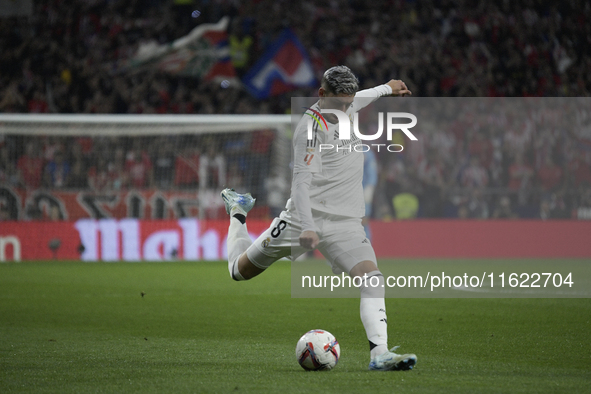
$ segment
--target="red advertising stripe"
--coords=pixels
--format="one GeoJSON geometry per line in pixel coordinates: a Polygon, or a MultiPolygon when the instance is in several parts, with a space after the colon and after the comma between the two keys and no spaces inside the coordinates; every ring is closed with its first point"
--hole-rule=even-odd
{"type": "Polygon", "coordinates": [[[4,257],[4,261],[14,260],[15,247],[20,249],[21,260],[48,260],[52,259],[65,260],[78,260],[80,257],[78,250],[80,246],[80,238],[78,232],[75,228],[73,222],[3,222],[0,226],[0,250],[0,258],[4,257]]]}
{"type": "MultiPolygon", "coordinates": [[[[201,221],[194,218],[187,218],[175,220],[140,220],[128,218],[126,219],[81,219],[77,221],[57,222],[3,222],[0,227],[0,261],[11,261],[18,257],[22,260],[53,260],[116,261],[131,261],[204,260],[222,260],[226,258],[226,242],[229,220],[201,221]]],[[[258,237],[269,225],[271,221],[249,220],[248,231],[252,238],[258,237]]]]}
{"type": "Polygon", "coordinates": [[[490,220],[486,221],[454,220],[413,220],[415,221],[372,222],[371,226],[373,237],[372,242],[378,258],[393,257],[462,258],[534,258],[539,257],[572,258],[591,257],[591,221],[490,220]]]}
{"type": "MultiPolygon", "coordinates": [[[[202,221],[192,218],[175,220],[95,219],[81,219],[77,221],[51,222],[3,222],[0,226],[0,261],[9,261],[18,257],[22,260],[44,260],[125,261],[208,260],[225,260],[228,220],[202,221]]],[[[372,242],[378,258],[412,257],[433,258],[591,258],[591,221],[490,221],[416,220],[412,221],[380,222],[371,222],[373,237],[372,242]]],[[[254,239],[269,226],[270,220],[248,220],[248,229],[254,239]]]]}

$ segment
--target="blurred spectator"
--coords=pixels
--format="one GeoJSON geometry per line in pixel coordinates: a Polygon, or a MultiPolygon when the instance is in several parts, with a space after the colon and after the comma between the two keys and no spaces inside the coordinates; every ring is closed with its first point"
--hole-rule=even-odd
{"type": "Polygon", "coordinates": [[[395,195],[392,202],[394,208],[395,214],[396,219],[413,219],[417,217],[419,209],[419,201],[417,197],[413,194],[409,193],[400,193],[395,195]]]}
{"type": "Polygon", "coordinates": [[[60,150],[59,150],[54,153],[53,158],[45,167],[45,183],[47,187],[54,188],[58,189],[67,187],[71,170],[68,162],[66,161],[64,153],[60,150]]]}
{"type": "Polygon", "coordinates": [[[205,153],[200,156],[199,169],[200,188],[205,189],[222,189],[226,184],[226,161],[223,155],[218,151],[218,147],[213,140],[208,141],[205,153]]]}
{"type": "Polygon", "coordinates": [[[82,149],[82,147],[77,141],[73,141],[69,144],[70,148],[70,153],[69,162],[71,166],[71,171],[67,187],[75,189],[84,189],[88,187],[88,180],[87,161],[82,149]]]}
{"type": "Polygon", "coordinates": [[[491,181],[489,185],[498,187],[500,186],[504,186],[504,172],[503,163],[505,158],[504,149],[504,143],[503,141],[504,137],[504,133],[497,127],[493,127],[491,132],[490,139],[493,150],[492,153],[492,161],[491,159],[489,170],[491,181]]]}
{"type": "Polygon", "coordinates": [[[194,104],[190,101],[188,97],[188,93],[184,86],[179,86],[174,94],[172,101],[170,105],[170,112],[177,114],[190,114],[194,112],[194,104]]]}
{"type": "Polygon", "coordinates": [[[475,131],[470,134],[470,141],[468,145],[468,152],[471,157],[478,157],[480,160],[480,164],[485,168],[490,168],[493,158],[493,154],[494,148],[486,130],[475,131]]]}
{"type": "Polygon", "coordinates": [[[153,168],[155,187],[163,189],[168,189],[172,186],[172,182],[174,178],[175,162],[175,158],[171,144],[167,142],[158,144],[153,163],[153,168]]]}
{"type": "Polygon", "coordinates": [[[49,212],[48,215],[47,220],[54,222],[61,221],[64,219],[62,214],[60,211],[59,207],[55,205],[51,205],[49,208],[49,212]]]}
{"type": "Polygon", "coordinates": [[[480,164],[480,158],[476,156],[470,157],[469,165],[462,171],[461,176],[461,182],[462,186],[467,187],[483,187],[488,185],[489,179],[486,169],[480,164]]]}
{"type": "Polygon", "coordinates": [[[185,146],[182,151],[178,152],[175,161],[175,170],[174,185],[181,188],[194,188],[198,186],[199,180],[199,163],[200,159],[199,150],[189,146],[185,146]]]}
{"type": "Polygon", "coordinates": [[[424,191],[421,200],[422,214],[426,217],[439,217],[442,215],[443,195],[445,188],[445,182],[443,176],[445,170],[445,166],[441,157],[435,152],[430,152],[419,164],[417,172],[418,178],[422,183],[424,191]]]}
{"type": "Polygon", "coordinates": [[[253,196],[260,200],[262,204],[265,202],[264,184],[265,180],[268,176],[269,170],[269,164],[271,156],[271,147],[276,133],[272,130],[267,129],[255,131],[251,134],[250,149],[250,154],[247,160],[248,164],[246,171],[248,185],[247,186],[253,196]]]}
{"type": "Polygon", "coordinates": [[[238,75],[242,76],[245,72],[251,63],[250,61],[251,53],[254,41],[252,37],[244,32],[241,22],[238,18],[232,25],[231,32],[229,36],[229,48],[232,65],[233,65],[238,75]]]}
{"type": "Polygon", "coordinates": [[[533,170],[530,166],[525,163],[521,154],[517,154],[514,161],[509,168],[509,179],[508,188],[513,191],[518,191],[524,189],[530,185],[531,180],[533,176],[533,170]]]}
{"type": "Polygon", "coordinates": [[[576,218],[579,219],[591,220],[591,186],[587,185],[581,194],[580,200],[577,207],[576,212],[576,218]]]}
{"type": "Polygon", "coordinates": [[[465,204],[461,204],[458,208],[457,215],[458,219],[469,219],[470,217],[470,213],[468,208],[465,204]]]}
{"type": "MultiPolygon", "coordinates": [[[[237,190],[252,190],[244,187],[245,185],[243,173],[236,162],[234,162],[229,165],[227,177],[227,184],[233,186],[231,187],[237,190]]],[[[258,197],[257,200],[258,202],[258,197]]]]}
{"type": "Polygon", "coordinates": [[[478,219],[488,219],[490,214],[488,204],[484,196],[481,188],[476,188],[471,191],[470,196],[465,206],[467,210],[467,214],[469,218],[478,219]]]}
{"type": "Polygon", "coordinates": [[[68,160],[73,166],[76,162],[80,162],[83,169],[85,170],[88,164],[87,159],[84,153],[83,148],[79,140],[74,140],[68,145],[69,147],[68,151],[69,155],[68,160]]]}
{"type": "Polygon", "coordinates": [[[554,163],[550,154],[546,159],[545,163],[537,170],[536,177],[539,184],[541,188],[544,192],[548,192],[553,190],[557,188],[561,185],[563,174],[562,169],[554,164],[554,163]]]}
{"type": "Polygon", "coordinates": [[[266,189],[267,203],[270,209],[269,213],[272,218],[277,217],[284,210],[285,206],[285,194],[289,192],[290,187],[289,180],[281,176],[275,176],[267,180],[266,185],[266,189]]]}
{"type": "Polygon", "coordinates": [[[568,167],[572,177],[571,181],[576,188],[583,183],[591,184],[591,164],[587,160],[585,152],[586,151],[580,150],[574,159],[569,162],[568,167]]]}
{"type": "Polygon", "coordinates": [[[89,169],[88,174],[88,183],[91,190],[98,193],[108,191],[112,188],[112,178],[108,166],[106,159],[102,157],[99,157],[96,162],[96,164],[89,169]]]}
{"type": "Polygon", "coordinates": [[[15,166],[13,161],[10,156],[10,152],[7,146],[5,146],[0,148],[0,184],[18,185],[18,177],[17,170],[15,166]]]}
{"type": "Polygon", "coordinates": [[[540,209],[539,218],[543,220],[547,220],[553,218],[552,215],[551,206],[550,208],[550,203],[547,199],[543,199],[540,204],[540,209]]]}
{"type": "Polygon", "coordinates": [[[497,206],[494,211],[492,215],[492,219],[511,219],[518,218],[518,215],[513,211],[510,198],[507,196],[503,196],[499,198],[497,206]]]}
{"type": "Polygon", "coordinates": [[[68,181],[67,187],[74,189],[80,189],[84,190],[88,187],[89,175],[85,169],[83,162],[77,159],[72,165],[71,172],[68,181]]]}
{"type": "Polygon", "coordinates": [[[27,104],[29,114],[30,113],[45,113],[49,112],[49,106],[42,92],[38,91],[34,93],[34,97],[29,100],[27,104]]]}
{"type": "Polygon", "coordinates": [[[555,218],[562,219],[567,219],[571,218],[572,214],[570,206],[568,201],[565,197],[563,189],[551,194],[549,201],[550,203],[551,216],[555,218]]]}
{"type": "Polygon", "coordinates": [[[0,222],[8,221],[12,220],[10,214],[9,210],[5,207],[4,206],[0,206],[0,222]]]}
{"type": "Polygon", "coordinates": [[[43,160],[40,156],[38,147],[35,142],[31,141],[26,144],[25,153],[18,159],[17,166],[20,182],[25,187],[28,189],[36,189],[41,187],[43,174],[43,160]]]}
{"type": "Polygon", "coordinates": [[[386,161],[387,159],[386,167],[383,175],[385,184],[384,191],[387,200],[391,202],[394,196],[402,191],[403,185],[405,183],[406,175],[406,167],[403,158],[397,155],[388,155],[386,161]]]}
{"type": "Polygon", "coordinates": [[[554,195],[549,198],[543,198],[541,202],[540,201],[540,206],[538,218],[543,220],[556,219],[566,219],[570,216],[562,202],[554,195]]]}
{"type": "Polygon", "coordinates": [[[219,219],[223,213],[221,210],[223,206],[223,202],[219,197],[219,192],[225,187],[227,178],[226,170],[227,166],[225,157],[223,156],[214,140],[207,140],[205,143],[205,152],[200,156],[199,167],[199,191],[198,195],[200,208],[205,213],[205,217],[209,219],[219,219]]]}
{"type": "Polygon", "coordinates": [[[126,172],[126,161],[124,149],[120,147],[115,150],[113,160],[108,164],[108,168],[112,184],[111,182],[113,190],[121,190],[127,188],[129,185],[129,179],[126,172]]]}
{"type": "MultiPolygon", "coordinates": [[[[530,119],[527,121],[515,122],[516,124],[505,133],[504,142],[506,151],[511,152],[512,155],[517,158],[523,158],[532,140],[533,126],[530,119]]],[[[518,115],[514,115],[516,120],[518,115]]]]}
{"type": "Polygon", "coordinates": [[[126,177],[129,181],[131,187],[140,189],[150,187],[152,183],[153,175],[152,163],[149,157],[145,152],[138,149],[134,149],[127,153],[125,168],[125,173],[126,177]]]}
{"type": "Polygon", "coordinates": [[[14,81],[2,92],[0,102],[0,111],[10,113],[26,112],[27,108],[25,99],[18,89],[18,82],[14,81]]]}
{"type": "Polygon", "coordinates": [[[56,152],[65,148],[62,143],[58,137],[52,136],[51,135],[46,137],[43,146],[43,157],[46,162],[52,161],[56,152]]]}

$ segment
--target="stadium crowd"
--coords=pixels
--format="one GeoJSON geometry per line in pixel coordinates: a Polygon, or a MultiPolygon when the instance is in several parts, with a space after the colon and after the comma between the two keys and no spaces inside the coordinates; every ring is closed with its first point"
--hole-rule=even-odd
{"type": "MultiPolygon", "coordinates": [[[[153,72],[126,74],[124,65],[141,43],[152,39],[163,44],[185,35],[198,23],[215,22],[226,15],[232,18],[228,36],[234,48],[233,64],[240,76],[249,68],[284,27],[291,27],[306,48],[317,76],[333,64],[346,64],[359,76],[362,87],[377,85],[394,77],[403,79],[417,97],[545,97],[590,96],[591,85],[591,1],[557,2],[534,0],[503,2],[434,0],[365,2],[358,0],[303,1],[299,2],[214,0],[194,3],[157,0],[38,0],[32,18],[0,18],[0,113],[285,113],[291,95],[308,96],[317,94],[314,89],[303,89],[261,101],[251,98],[237,83],[222,87],[217,83],[153,72]],[[195,7],[201,11],[197,19],[190,16],[195,7]]],[[[520,217],[561,218],[584,217],[591,208],[591,152],[589,138],[557,128],[550,131],[536,123],[527,129],[499,131],[483,122],[444,129],[434,137],[445,150],[425,144],[400,156],[377,155],[380,177],[374,200],[376,218],[401,217],[393,198],[409,196],[410,217],[466,217],[475,218],[520,217]]],[[[196,138],[188,142],[181,139],[135,139],[47,138],[38,141],[14,136],[0,137],[0,183],[7,186],[115,190],[136,187],[180,188],[197,186],[206,176],[198,164],[253,189],[253,194],[264,194],[264,172],[256,171],[256,178],[246,179],[256,169],[267,168],[264,157],[270,151],[273,132],[254,136],[237,134],[214,140],[196,138]],[[225,155],[208,153],[213,145],[227,149],[225,155]]]]}

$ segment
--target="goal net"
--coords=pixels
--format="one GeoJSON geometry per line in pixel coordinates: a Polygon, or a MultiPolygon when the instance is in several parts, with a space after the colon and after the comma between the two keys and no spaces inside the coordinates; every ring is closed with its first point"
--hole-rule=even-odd
{"type": "Polygon", "coordinates": [[[268,218],[280,211],[289,193],[290,166],[283,158],[290,157],[290,115],[5,115],[0,115],[0,204],[2,220],[35,221],[39,220],[54,221],[109,218],[174,219],[193,217],[201,219],[221,219],[225,213],[219,193],[224,187],[231,187],[240,192],[250,191],[258,200],[251,214],[255,218],[268,218]]]}

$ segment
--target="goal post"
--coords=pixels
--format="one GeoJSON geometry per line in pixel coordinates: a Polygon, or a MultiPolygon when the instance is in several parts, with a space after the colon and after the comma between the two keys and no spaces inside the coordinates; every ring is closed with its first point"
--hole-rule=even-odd
{"type": "Polygon", "coordinates": [[[201,219],[218,219],[224,211],[218,191],[227,186],[244,192],[249,191],[257,197],[257,209],[253,216],[269,217],[283,205],[289,193],[290,168],[286,157],[290,158],[290,115],[140,115],[66,114],[0,114],[0,146],[7,164],[0,177],[0,197],[3,215],[12,220],[37,220],[42,219],[75,220],[81,218],[117,218],[132,217],[152,219],[163,219],[195,216],[201,219]]]}
{"type": "Polygon", "coordinates": [[[290,128],[291,115],[161,115],[71,114],[0,114],[0,134],[32,135],[77,136],[156,136],[168,133],[173,134],[194,134],[244,132],[268,128],[285,131],[290,128]]]}

